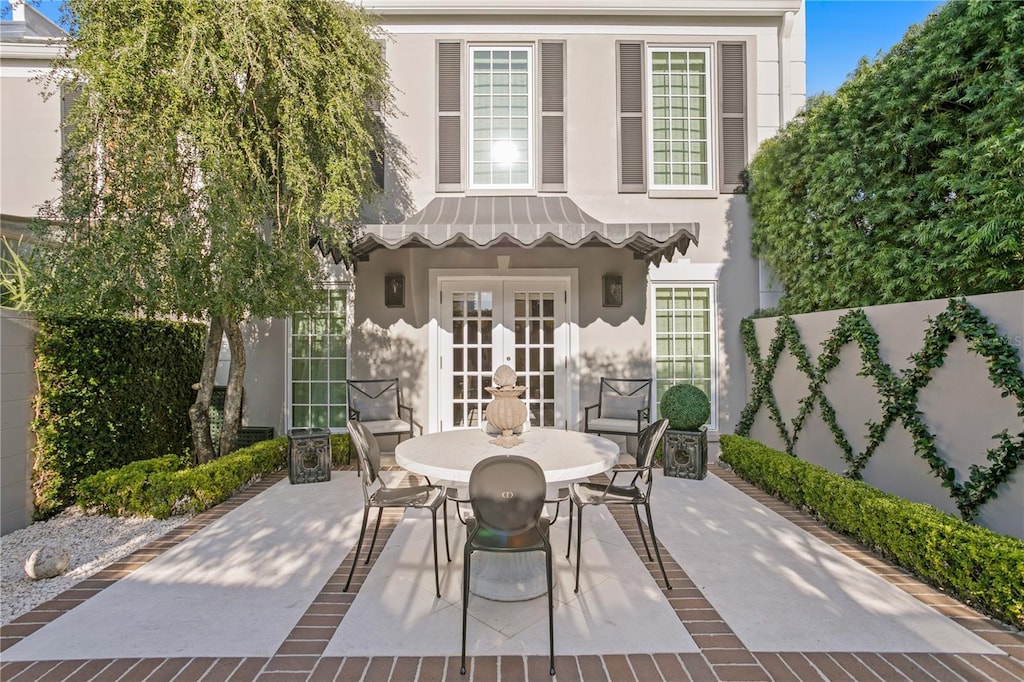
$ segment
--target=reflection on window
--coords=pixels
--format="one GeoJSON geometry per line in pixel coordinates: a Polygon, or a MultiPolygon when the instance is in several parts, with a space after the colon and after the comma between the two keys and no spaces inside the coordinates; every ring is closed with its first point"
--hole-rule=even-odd
{"type": "Polygon", "coordinates": [[[347,398],[346,394],[347,362],[346,311],[348,290],[344,288],[330,288],[322,291],[320,304],[314,314],[301,313],[293,316],[291,327],[291,428],[307,428],[316,427],[336,429],[345,428],[347,419],[347,398]]]}
{"type": "Polygon", "coordinates": [[[690,383],[704,391],[712,403],[711,427],[716,425],[714,368],[715,345],[713,288],[707,285],[673,285],[655,287],[655,331],[656,395],[659,401],[669,387],[676,383],[690,383]]]}
{"type": "Polygon", "coordinates": [[[471,51],[471,97],[472,183],[474,187],[528,187],[531,183],[532,144],[531,140],[532,118],[531,70],[532,49],[526,47],[474,47],[471,51]]]}

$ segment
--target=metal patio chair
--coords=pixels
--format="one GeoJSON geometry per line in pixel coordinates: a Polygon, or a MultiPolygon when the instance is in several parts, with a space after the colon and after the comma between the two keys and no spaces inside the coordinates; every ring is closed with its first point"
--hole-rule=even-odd
{"type": "Polygon", "coordinates": [[[637,436],[650,424],[650,399],[652,379],[648,378],[635,379],[601,377],[598,403],[585,408],[584,431],[601,435],[608,434],[630,436],[637,436]]]}
{"type": "Polygon", "coordinates": [[[343,591],[348,591],[358,561],[367,526],[370,509],[375,507],[378,511],[376,523],[365,563],[369,563],[378,533],[384,508],[424,508],[430,510],[433,518],[433,543],[435,586],[438,599],[440,595],[437,538],[437,517],[439,508],[443,508],[443,519],[447,560],[451,561],[449,546],[447,514],[447,496],[445,488],[439,485],[422,485],[406,487],[389,487],[380,477],[380,451],[375,437],[364,424],[350,420],[347,425],[350,441],[354,446],[360,463],[364,505],[361,529],[354,559],[343,591]]]}
{"type": "Polygon", "coordinates": [[[400,441],[402,436],[413,437],[413,410],[401,403],[400,383],[398,377],[389,379],[351,380],[347,381],[347,392],[349,419],[362,423],[376,436],[384,436],[397,435],[400,441]]]}
{"type": "Polygon", "coordinates": [[[554,646],[552,568],[552,553],[549,537],[549,521],[543,514],[545,505],[546,483],[543,469],[531,459],[516,455],[497,455],[481,460],[472,470],[468,486],[469,501],[474,514],[466,518],[467,536],[464,548],[462,646],[461,673],[465,675],[467,621],[472,553],[476,551],[507,553],[543,551],[545,555],[549,619],[550,674],[554,675],[554,646]]]}
{"type": "Polygon", "coordinates": [[[581,560],[582,513],[585,506],[594,505],[632,505],[649,562],[653,560],[639,512],[640,505],[645,508],[651,539],[665,583],[666,589],[671,589],[657,542],[650,506],[650,500],[654,476],[653,472],[655,451],[668,427],[668,419],[662,419],[655,422],[642,431],[639,436],[635,467],[612,469],[608,483],[578,482],[570,486],[569,533],[566,558],[569,558],[572,542],[572,521],[574,510],[577,514],[576,563],[576,579],[574,592],[578,592],[581,560]]]}

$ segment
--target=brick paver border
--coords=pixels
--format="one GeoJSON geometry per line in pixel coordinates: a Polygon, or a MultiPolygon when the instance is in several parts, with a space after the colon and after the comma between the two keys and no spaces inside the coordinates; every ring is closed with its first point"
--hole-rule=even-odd
{"type": "MultiPolygon", "coordinates": [[[[1005,652],[1006,656],[957,654],[813,652],[750,652],[674,559],[661,547],[672,590],[664,590],[657,562],[647,561],[631,510],[613,509],[613,516],[701,651],[697,653],[556,656],[558,682],[586,681],[704,681],[905,680],[981,682],[1024,680],[1024,636],[915,579],[909,574],[831,530],[807,514],[762,492],[720,465],[711,464],[714,474],[816,537],[1005,652]]],[[[546,656],[472,656],[466,675],[460,675],[457,657],[326,657],[322,654],[380,553],[379,548],[367,563],[359,562],[348,594],[341,591],[355,555],[353,549],[327,582],[274,655],[269,658],[194,658],[0,662],[0,679],[4,682],[87,682],[196,682],[357,681],[361,682],[549,680],[546,656]]],[[[284,478],[281,472],[267,478],[94,575],[0,628],[1,652],[284,478]]],[[[401,511],[385,510],[377,546],[383,549],[402,516],[401,511]]]]}

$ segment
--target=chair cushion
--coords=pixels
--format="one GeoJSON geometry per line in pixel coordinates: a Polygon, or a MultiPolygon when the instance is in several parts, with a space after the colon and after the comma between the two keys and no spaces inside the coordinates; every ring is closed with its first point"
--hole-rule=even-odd
{"type": "MultiPolygon", "coordinates": [[[[361,418],[359,422],[365,425],[370,432],[376,435],[403,433],[408,433],[410,430],[409,422],[399,419],[386,419],[374,421],[367,421],[361,418]]],[[[362,418],[363,413],[359,413],[362,418]]]]}
{"type": "Polygon", "coordinates": [[[646,405],[646,396],[634,396],[604,395],[601,401],[600,418],[605,419],[630,419],[634,420],[634,429],[638,411],[643,409],[646,405]]]}
{"type": "Polygon", "coordinates": [[[359,413],[359,419],[364,422],[373,421],[396,420],[399,418],[397,403],[392,393],[388,391],[379,398],[374,400],[361,399],[356,402],[355,408],[359,413]]]}
{"type": "MultiPolygon", "coordinates": [[[[591,419],[588,423],[588,431],[600,433],[614,433],[635,435],[639,432],[637,424],[635,413],[631,419],[611,419],[605,418],[591,419]]],[[[647,426],[646,419],[640,422],[640,431],[647,426]]]]}

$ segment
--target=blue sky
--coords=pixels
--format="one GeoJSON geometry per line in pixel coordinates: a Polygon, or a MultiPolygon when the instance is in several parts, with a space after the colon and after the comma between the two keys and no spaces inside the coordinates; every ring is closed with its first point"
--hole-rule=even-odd
{"type": "Polygon", "coordinates": [[[834,92],[854,70],[862,55],[872,60],[901,40],[907,29],[913,24],[920,23],[935,9],[944,3],[938,0],[807,0],[807,93],[834,92]]]}
{"type": "MultiPolygon", "coordinates": [[[[943,3],[939,0],[807,0],[807,93],[833,92],[855,68],[862,55],[873,59],[900,40],[909,26],[920,22],[933,10],[943,3]]],[[[48,16],[58,19],[61,0],[37,0],[36,4],[48,16]]],[[[0,4],[8,6],[8,0],[0,0],[0,4]]]]}

